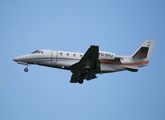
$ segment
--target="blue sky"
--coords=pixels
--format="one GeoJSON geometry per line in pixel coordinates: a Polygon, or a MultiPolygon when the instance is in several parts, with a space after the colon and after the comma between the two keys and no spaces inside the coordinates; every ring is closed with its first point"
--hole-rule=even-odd
{"type": "Polygon", "coordinates": [[[165,58],[163,53],[165,50],[165,2],[162,0],[135,0],[137,1],[109,0],[47,0],[38,1],[30,0],[26,1],[18,0],[13,1],[8,0],[4,1],[0,1],[0,86],[0,120],[47,120],[92,120],[111,120],[109,119],[118,120],[165,120],[165,80],[164,71],[165,65],[162,63],[165,58]],[[46,49],[70,51],[77,52],[85,52],[90,45],[99,45],[100,51],[107,51],[122,55],[132,55],[138,47],[147,39],[156,40],[156,44],[148,66],[140,69],[137,73],[126,71],[101,75],[97,75],[97,79],[89,81],[85,81],[83,85],[69,83],[71,72],[57,69],[39,66],[31,65],[27,74],[22,70],[26,67],[15,63],[12,59],[17,56],[30,53],[38,49],[46,49]]]}

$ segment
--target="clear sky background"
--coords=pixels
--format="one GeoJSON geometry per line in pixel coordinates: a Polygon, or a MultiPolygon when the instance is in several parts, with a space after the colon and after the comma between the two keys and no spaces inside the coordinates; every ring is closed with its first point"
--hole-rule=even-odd
{"type": "Polygon", "coordinates": [[[80,0],[26,0],[1,0],[0,3],[0,120],[165,120],[165,65],[163,62],[165,59],[164,51],[165,51],[165,0],[80,0]],[[30,65],[28,74],[24,72],[25,65],[20,65],[13,61],[14,57],[30,53],[38,49],[47,49],[80,52],[85,52],[90,45],[99,45],[100,51],[107,51],[121,55],[130,55],[134,53],[143,42],[148,39],[156,40],[156,44],[148,66],[140,69],[137,73],[127,71],[112,73],[101,75],[97,75],[98,78],[90,81],[85,81],[83,85],[69,83],[71,72],[69,71],[46,67],[30,65]]]}

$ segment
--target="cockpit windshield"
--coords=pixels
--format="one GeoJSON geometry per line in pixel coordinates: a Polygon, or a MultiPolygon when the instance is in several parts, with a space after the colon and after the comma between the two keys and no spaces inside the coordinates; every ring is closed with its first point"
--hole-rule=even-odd
{"type": "Polygon", "coordinates": [[[43,54],[43,51],[41,50],[37,50],[31,53],[32,54],[37,54],[35,53],[42,54],[43,54]]]}
{"type": "Polygon", "coordinates": [[[34,54],[38,52],[40,50],[37,50],[33,52],[30,54],[34,54]]]}

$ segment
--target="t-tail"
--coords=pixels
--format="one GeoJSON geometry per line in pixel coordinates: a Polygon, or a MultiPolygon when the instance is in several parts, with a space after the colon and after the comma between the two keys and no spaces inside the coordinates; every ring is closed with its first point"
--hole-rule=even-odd
{"type": "Polygon", "coordinates": [[[148,65],[153,49],[156,41],[150,40],[146,40],[136,51],[133,55],[129,56],[129,60],[130,58],[131,60],[133,63],[134,64],[124,66],[124,68],[125,68],[130,71],[135,72],[137,72],[139,68],[144,66],[148,65]]]}
{"type": "Polygon", "coordinates": [[[146,40],[139,48],[132,56],[133,59],[137,59],[141,60],[146,61],[146,62],[150,60],[151,55],[156,41],[150,40],[146,40]]]}

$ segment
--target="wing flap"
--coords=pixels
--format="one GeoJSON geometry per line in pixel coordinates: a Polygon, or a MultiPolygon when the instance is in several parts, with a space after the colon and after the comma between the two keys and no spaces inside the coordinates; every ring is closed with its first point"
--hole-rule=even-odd
{"type": "MultiPolygon", "coordinates": [[[[78,81],[79,76],[80,78],[80,74],[77,72],[72,71],[73,74],[72,74],[71,78],[70,83],[77,83],[78,81]]],[[[89,74],[91,75],[83,75],[85,76],[81,75],[81,77],[83,77],[83,79],[91,80],[96,78],[98,77],[94,74],[89,74]]]]}
{"type": "Polygon", "coordinates": [[[85,79],[89,80],[97,78],[98,77],[94,74],[92,74],[86,77],[88,78],[85,79]]]}

